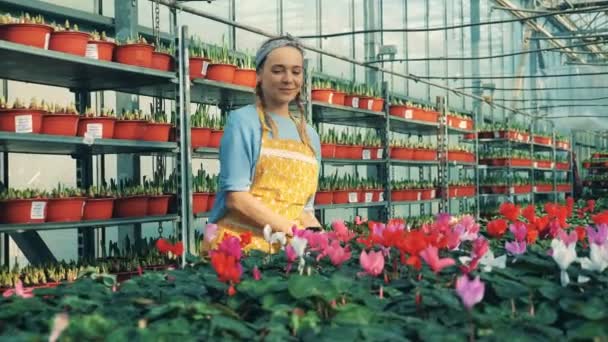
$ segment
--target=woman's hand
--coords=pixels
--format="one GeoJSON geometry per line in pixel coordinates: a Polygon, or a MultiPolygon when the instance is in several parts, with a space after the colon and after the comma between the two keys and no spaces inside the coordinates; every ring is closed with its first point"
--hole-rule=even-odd
{"type": "Polygon", "coordinates": [[[320,223],[314,215],[314,211],[308,211],[304,210],[300,216],[300,221],[302,224],[304,228],[313,227],[318,228],[322,228],[321,224],[320,223]]]}

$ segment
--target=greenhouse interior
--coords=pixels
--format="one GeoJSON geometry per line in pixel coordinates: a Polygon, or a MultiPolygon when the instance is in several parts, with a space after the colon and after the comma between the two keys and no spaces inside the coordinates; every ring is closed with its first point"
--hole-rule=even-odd
{"type": "Polygon", "coordinates": [[[608,118],[608,46],[608,0],[0,0],[0,341],[171,341],[239,340],[254,341],[608,341],[608,118]]]}

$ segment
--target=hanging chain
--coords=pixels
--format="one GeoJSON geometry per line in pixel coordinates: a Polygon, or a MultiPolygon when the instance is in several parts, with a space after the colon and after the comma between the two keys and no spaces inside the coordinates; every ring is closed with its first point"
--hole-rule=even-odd
{"type": "Polygon", "coordinates": [[[155,0],[154,5],[154,32],[155,43],[157,47],[160,47],[160,4],[159,0],[155,0]]]}
{"type": "Polygon", "coordinates": [[[162,238],[163,234],[163,231],[162,222],[159,222],[158,225],[158,230],[159,238],[162,238]]]}

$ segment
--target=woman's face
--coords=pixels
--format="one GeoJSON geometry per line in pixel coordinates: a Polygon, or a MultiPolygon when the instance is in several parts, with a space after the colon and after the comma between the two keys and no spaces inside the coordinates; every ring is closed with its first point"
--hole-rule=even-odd
{"type": "Polygon", "coordinates": [[[295,99],[296,95],[300,92],[303,81],[303,57],[299,50],[293,47],[282,47],[274,50],[268,55],[262,68],[258,71],[257,78],[257,82],[261,84],[262,91],[264,95],[264,100],[273,102],[276,106],[288,103],[295,99]]]}

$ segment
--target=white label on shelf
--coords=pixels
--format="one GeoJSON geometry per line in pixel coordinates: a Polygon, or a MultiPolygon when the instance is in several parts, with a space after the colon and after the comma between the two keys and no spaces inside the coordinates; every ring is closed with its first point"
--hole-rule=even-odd
{"type": "Polygon", "coordinates": [[[333,104],[333,95],[335,94],[331,93],[330,92],[328,102],[329,104],[333,104]]]}
{"type": "Polygon", "coordinates": [[[33,132],[33,128],[32,115],[18,115],[14,117],[15,123],[15,132],[18,133],[31,133],[33,132]]]}
{"type": "Polygon", "coordinates": [[[524,140],[522,134],[518,133],[516,138],[517,138],[518,141],[522,141],[524,140]]]}
{"type": "Polygon", "coordinates": [[[44,48],[46,50],[48,50],[49,46],[50,38],[51,37],[50,33],[46,33],[45,35],[45,39],[44,48]]]}
{"type": "Polygon", "coordinates": [[[101,139],[103,136],[103,124],[99,123],[88,123],[86,127],[86,133],[88,133],[88,135],[94,139],[101,139]]]}
{"type": "Polygon", "coordinates": [[[93,59],[99,59],[98,52],[98,45],[96,44],[87,44],[85,55],[85,57],[93,59]]]}
{"type": "Polygon", "coordinates": [[[431,194],[431,198],[433,199],[436,198],[436,190],[432,190],[431,194]]]}
{"type": "Polygon", "coordinates": [[[496,131],[495,131],[492,133],[494,134],[494,138],[496,139],[500,138],[500,132],[496,131]]]}
{"type": "Polygon", "coordinates": [[[468,128],[467,127],[467,122],[463,120],[461,120],[459,124],[459,128],[464,129],[468,128]]]}
{"type": "Polygon", "coordinates": [[[406,109],[405,112],[405,119],[413,119],[413,110],[411,109],[406,109]]]}
{"type": "Polygon", "coordinates": [[[358,193],[356,192],[350,192],[348,195],[349,204],[350,203],[357,203],[358,201],[358,193]]]}
{"type": "Polygon", "coordinates": [[[372,99],[368,99],[367,105],[367,109],[370,110],[372,110],[374,102],[374,100],[372,99]]]}
{"type": "Polygon", "coordinates": [[[420,201],[421,199],[421,193],[419,190],[417,193],[417,200],[420,201]]]}
{"type": "Polygon", "coordinates": [[[373,193],[371,192],[366,192],[365,195],[365,203],[371,203],[373,199],[373,193]]]}
{"type": "Polygon", "coordinates": [[[516,193],[515,192],[514,187],[510,187],[509,189],[509,193],[512,194],[516,193]]]}
{"type": "Polygon", "coordinates": [[[550,168],[553,169],[555,167],[555,163],[553,162],[551,162],[551,164],[550,168]]]}
{"type": "Polygon", "coordinates": [[[533,192],[537,192],[537,187],[535,186],[533,186],[533,192]]]}
{"type": "Polygon", "coordinates": [[[383,202],[384,200],[384,192],[380,192],[379,195],[379,202],[383,202]]]}
{"type": "Polygon", "coordinates": [[[354,108],[358,108],[359,106],[359,97],[354,97],[352,100],[352,107],[354,108]]]}
{"type": "Polygon", "coordinates": [[[201,74],[204,76],[207,74],[207,70],[209,65],[208,61],[203,61],[201,74]]]}
{"type": "Polygon", "coordinates": [[[382,159],[383,157],[383,149],[379,149],[377,150],[377,154],[376,158],[378,159],[382,159]]]}
{"type": "Polygon", "coordinates": [[[534,168],[538,168],[538,163],[537,162],[533,162],[533,166],[534,168]]]}
{"type": "Polygon", "coordinates": [[[364,149],[362,153],[362,159],[365,160],[370,160],[371,158],[371,150],[367,149],[364,149]]]}
{"type": "Polygon", "coordinates": [[[33,201],[31,205],[30,219],[33,219],[40,220],[45,218],[45,214],[46,202],[37,201],[33,201]]]}

